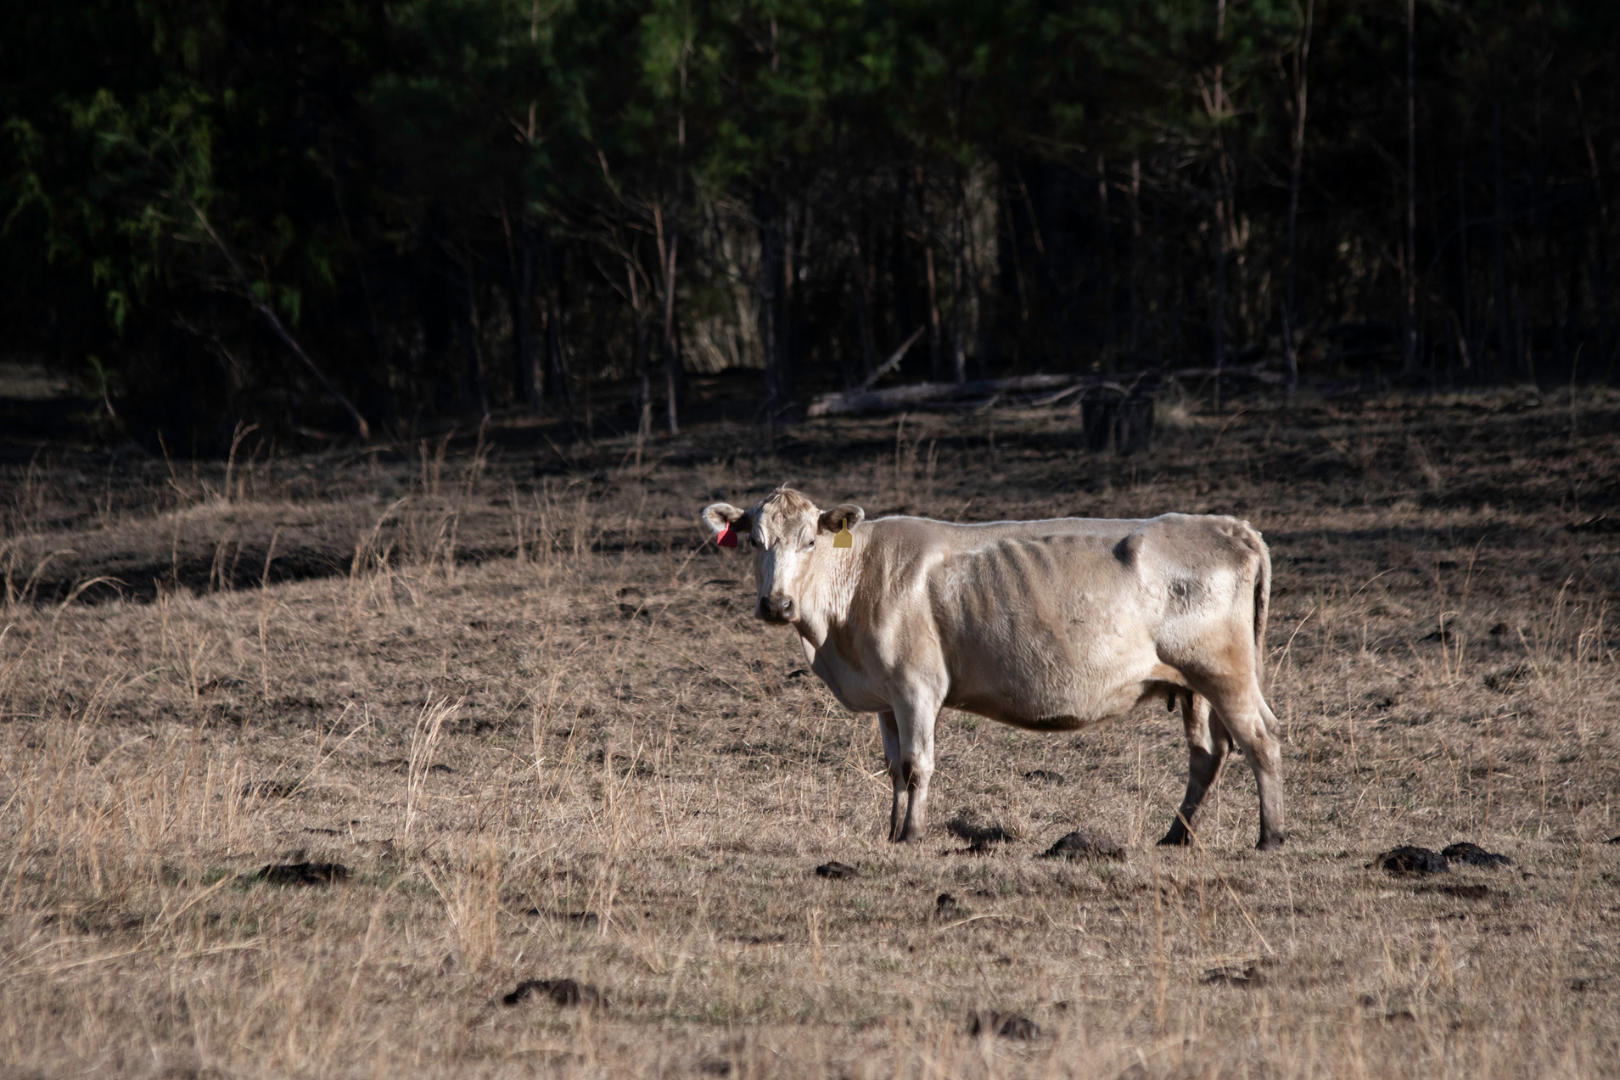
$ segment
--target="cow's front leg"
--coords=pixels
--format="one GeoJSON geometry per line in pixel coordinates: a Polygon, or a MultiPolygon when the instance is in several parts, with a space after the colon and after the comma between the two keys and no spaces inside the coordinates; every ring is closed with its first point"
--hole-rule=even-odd
{"type": "Polygon", "coordinates": [[[1185,794],[1174,821],[1166,835],[1158,842],[1162,845],[1186,845],[1192,842],[1191,824],[1208,790],[1215,782],[1231,743],[1230,736],[1218,718],[1212,716],[1210,702],[1200,695],[1182,692],[1182,712],[1189,752],[1189,778],[1185,794]]]}
{"type": "Polygon", "coordinates": [[[922,841],[926,831],[926,812],[929,782],[933,770],[934,754],[934,726],[938,711],[937,702],[897,703],[895,713],[900,751],[900,777],[909,796],[904,820],[895,839],[904,842],[922,841]]]}
{"type": "Polygon", "coordinates": [[[885,711],[880,714],[880,724],[884,751],[892,786],[892,799],[889,838],[892,842],[900,840],[904,822],[908,786],[902,760],[899,728],[894,711],[885,711]]]}

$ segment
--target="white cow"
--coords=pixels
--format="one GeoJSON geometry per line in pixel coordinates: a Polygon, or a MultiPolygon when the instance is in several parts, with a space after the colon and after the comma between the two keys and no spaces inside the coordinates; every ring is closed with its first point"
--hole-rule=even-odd
{"type": "Polygon", "coordinates": [[[1190,754],[1188,790],[1163,844],[1188,844],[1191,821],[1233,742],[1245,753],[1257,779],[1260,805],[1259,848],[1275,848],[1285,840],[1279,749],[1260,683],[1270,583],[1270,554],[1257,531],[1233,517],[1168,514],[1147,520],[1060,519],[963,525],[907,516],[867,520],[853,503],[822,511],[798,491],[781,487],[748,511],[720,502],[704,508],[702,519],[726,547],[745,537],[754,549],[758,618],[795,628],[811,668],[846,708],[879,713],[893,793],[889,838],[911,842],[923,838],[937,714],[947,706],[1031,730],[1072,730],[1124,715],[1145,698],[1180,701],[1190,754]],[[848,548],[833,542],[842,527],[849,528],[848,548]]]}

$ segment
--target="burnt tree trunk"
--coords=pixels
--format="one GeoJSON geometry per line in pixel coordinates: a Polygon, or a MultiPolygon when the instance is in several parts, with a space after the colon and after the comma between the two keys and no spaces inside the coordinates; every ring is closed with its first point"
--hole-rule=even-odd
{"type": "Polygon", "coordinates": [[[627,284],[634,321],[633,366],[637,382],[633,397],[637,419],[638,452],[637,465],[640,466],[639,453],[640,443],[651,435],[651,398],[649,360],[649,320],[646,308],[647,300],[641,287],[642,275],[639,265],[639,254],[634,254],[628,249],[624,249],[627,284]]]}
{"type": "Polygon", "coordinates": [[[1500,378],[1510,378],[1518,373],[1517,351],[1515,345],[1507,281],[1504,230],[1508,212],[1507,178],[1502,141],[1500,103],[1495,106],[1493,122],[1492,160],[1494,177],[1494,199],[1492,229],[1493,261],[1495,284],[1495,313],[1498,339],[1500,378]]]}
{"type": "Polygon", "coordinates": [[[666,394],[666,425],[669,435],[679,434],[678,409],[681,385],[680,356],[676,326],[676,276],[679,238],[672,229],[667,233],[661,208],[654,207],[654,216],[662,279],[663,325],[661,340],[666,394]]]}
{"type": "MultiPolygon", "coordinates": [[[[906,258],[906,222],[908,201],[908,175],[901,170],[897,184],[895,212],[890,231],[890,287],[892,294],[895,339],[907,333],[909,327],[916,325],[912,309],[911,276],[906,258]]],[[[907,365],[908,371],[913,365],[907,365]]]]}
{"type": "Polygon", "coordinates": [[[567,343],[564,326],[560,260],[555,246],[543,229],[540,234],[540,257],[543,268],[546,297],[545,331],[546,345],[546,361],[543,394],[558,406],[567,407],[572,403],[568,381],[567,343]]]}
{"type": "Polygon", "coordinates": [[[958,180],[956,187],[956,202],[952,234],[952,318],[951,375],[954,382],[966,382],[966,366],[965,347],[968,330],[967,321],[967,301],[968,275],[966,261],[966,196],[963,184],[958,180]]]}
{"type": "Polygon", "coordinates": [[[541,406],[541,386],[536,369],[533,326],[530,316],[530,300],[534,291],[534,243],[531,229],[519,221],[517,242],[503,206],[503,223],[505,230],[509,269],[509,290],[513,333],[512,337],[514,385],[518,398],[531,409],[538,410],[541,406]]]}
{"type": "Polygon", "coordinates": [[[1109,221],[1109,198],[1107,186],[1107,167],[1105,155],[1098,153],[1096,157],[1096,173],[1097,215],[1096,224],[1098,267],[1101,283],[1098,291],[1100,311],[1099,327],[1101,350],[1106,359],[1105,369],[1111,373],[1118,371],[1118,361],[1115,339],[1116,320],[1115,313],[1116,271],[1113,254],[1113,242],[1109,221]]]}
{"type": "MultiPolygon", "coordinates": [[[[1215,407],[1220,410],[1220,372],[1224,364],[1226,349],[1227,205],[1229,176],[1227,159],[1219,126],[1224,115],[1223,63],[1217,58],[1214,75],[1212,120],[1217,124],[1215,142],[1217,182],[1214,219],[1215,230],[1214,307],[1212,322],[1213,350],[1213,365],[1217,373],[1214,381],[1215,407]]],[[[1226,0],[1216,0],[1217,12],[1215,41],[1218,54],[1223,50],[1226,0]]]]}
{"type": "Polygon", "coordinates": [[[478,314],[476,288],[470,268],[461,268],[458,277],[458,298],[461,308],[458,326],[465,362],[462,383],[462,402],[464,408],[483,417],[489,413],[486,383],[485,364],[482,345],[481,320],[478,314]]]}
{"type": "Polygon", "coordinates": [[[1459,340],[1460,364],[1468,379],[1472,380],[1472,357],[1478,353],[1474,333],[1469,276],[1467,202],[1466,198],[1464,162],[1459,158],[1457,176],[1457,202],[1459,249],[1458,266],[1458,282],[1459,340]]]}
{"type": "Polygon", "coordinates": [[[758,327],[764,363],[764,425],[774,430],[779,414],[784,410],[791,391],[789,373],[785,370],[782,284],[786,275],[781,227],[774,201],[764,189],[755,189],[754,208],[759,236],[760,250],[758,327]]]}
{"type": "Polygon", "coordinates": [[[1308,102],[1308,62],[1314,11],[1314,0],[1307,0],[1302,34],[1295,58],[1295,125],[1293,134],[1288,221],[1288,283],[1283,313],[1285,354],[1288,368],[1288,390],[1290,394],[1297,392],[1299,379],[1296,335],[1298,324],[1298,258],[1297,225],[1308,102]]]}
{"type": "Polygon", "coordinates": [[[1414,72],[1415,0],[1407,0],[1406,81],[1407,155],[1406,169],[1405,256],[1403,261],[1405,302],[1405,322],[1403,374],[1408,380],[1415,376],[1418,359],[1416,226],[1416,194],[1415,77],[1414,72]]]}
{"type": "Polygon", "coordinates": [[[859,234],[855,227],[851,226],[849,230],[852,257],[856,326],[861,360],[861,378],[865,379],[871,375],[875,366],[875,345],[872,315],[871,281],[859,234]]]}

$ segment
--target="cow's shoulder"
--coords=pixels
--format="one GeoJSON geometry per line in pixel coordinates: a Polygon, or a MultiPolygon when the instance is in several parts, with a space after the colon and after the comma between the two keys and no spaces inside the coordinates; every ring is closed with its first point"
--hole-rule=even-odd
{"type": "Polygon", "coordinates": [[[876,562],[891,570],[904,565],[933,561],[956,544],[952,533],[957,527],[947,523],[919,517],[893,516],[867,521],[862,527],[867,538],[862,550],[862,561],[868,564],[876,562]]]}

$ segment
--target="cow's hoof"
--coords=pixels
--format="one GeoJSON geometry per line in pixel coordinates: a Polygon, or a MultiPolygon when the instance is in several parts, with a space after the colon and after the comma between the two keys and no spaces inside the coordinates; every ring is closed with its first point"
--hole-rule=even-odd
{"type": "Polygon", "coordinates": [[[1268,835],[1263,835],[1260,839],[1256,846],[1256,850],[1271,850],[1279,848],[1283,846],[1285,839],[1285,834],[1280,832],[1276,832],[1268,835]]]}
{"type": "Polygon", "coordinates": [[[1193,842],[1194,838],[1186,819],[1179,811],[1166,834],[1158,842],[1158,846],[1190,846],[1193,842]]]}

